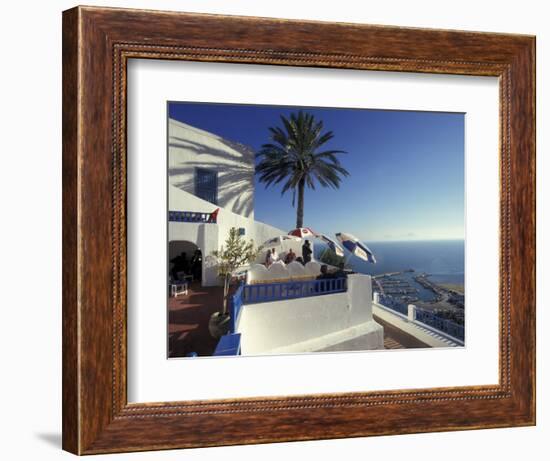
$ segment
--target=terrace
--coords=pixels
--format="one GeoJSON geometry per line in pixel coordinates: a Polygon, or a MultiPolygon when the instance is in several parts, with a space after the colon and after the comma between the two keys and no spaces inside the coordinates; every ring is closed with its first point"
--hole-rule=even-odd
{"type": "Polygon", "coordinates": [[[185,357],[194,353],[200,356],[209,356],[213,354],[218,341],[211,337],[208,328],[210,316],[219,309],[223,293],[223,287],[201,287],[200,282],[195,281],[190,283],[188,290],[188,294],[169,298],[168,303],[168,353],[169,357],[185,357]]]}
{"type": "MultiPolygon", "coordinates": [[[[218,344],[217,340],[211,337],[208,330],[208,322],[211,314],[218,311],[223,292],[222,287],[201,287],[197,281],[190,285],[187,295],[169,299],[168,305],[169,327],[169,358],[190,356],[195,353],[199,356],[213,356],[218,344]]],[[[414,347],[427,347],[424,343],[418,342],[415,338],[401,332],[396,328],[392,328],[379,319],[375,317],[376,321],[384,326],[384,349],[402,349],[414,347]]],[[[342,344],[345,350],[354,350],[355,345],[353,341],[342,344]]],[[[222,344],[219,350],[225,352],[222,344]]],[[[328,348],[326,352],[335,350],[328,348]]]]}
{"type": "MultiPolygon", "coordinates": [[[[243,305],[259,305],[264,303],[345,293],[347,286],[345,277],[326,280],[293,281],[281,283],[246,285],[242,284],[231,294],[229,307],[231,316],[230,334],[219,342],[210,336],[208,326],[210,316],[219,309],[223,293],[222,287],[201,287],[198,282],[190,283],[189,294],[169,299],[169,357],[225,355],[234,355],[239,353],[240,337],[237,331],[237,322],[243,305]]],[[[382,304],[375,294],[373,305],[373,319],[384,328],[384,349],[395,349],[437,347],[454,347],[463,345],[463,341],[451,335],[447,324],[436,317],[426,319],[421,310],[416,310],[416,316],[409,318],[409,314],[382,304]]],[[[362,338],[358,337],[318,350],[324,352],[361,350],[362,338]]],[[[463,330],[453,333],[457,336],[463,335],[463,330]]]]}

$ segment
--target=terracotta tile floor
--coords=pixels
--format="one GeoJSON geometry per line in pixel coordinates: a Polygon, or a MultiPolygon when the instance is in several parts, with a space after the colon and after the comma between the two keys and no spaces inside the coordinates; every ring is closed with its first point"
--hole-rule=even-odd
{"type": "Polygon", "coordinates": [[[201,287],[199,282],[191,282],[187,295],[180,295],[176,298],[170,297],[168,302],[169,340],[169,357],[184,357],[191,352],[195,352],[200,356],[211,356],[218,341],[210,336],[208,329],[208,323],[211,315],[221,308],[223,293],[223,287],[201,287]]]}

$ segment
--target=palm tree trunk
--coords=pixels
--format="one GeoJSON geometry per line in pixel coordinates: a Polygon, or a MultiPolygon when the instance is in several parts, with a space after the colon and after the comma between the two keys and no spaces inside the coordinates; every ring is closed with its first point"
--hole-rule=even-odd
{"type": "Polygon", "coordinates": [[[304,197],[305,185],[305,181],[303,178],[298,184],[298,194],[297,213],[296,228],[300,228],[303,227],[304,207],[304,197]]]}

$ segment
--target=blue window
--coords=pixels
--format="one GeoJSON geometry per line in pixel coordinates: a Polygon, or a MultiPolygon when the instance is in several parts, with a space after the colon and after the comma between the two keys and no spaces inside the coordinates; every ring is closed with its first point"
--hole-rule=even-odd
{"type": "Polygon", "coordinates": [[[195,195],[200,198],[209,202],[217,205],[218,197],[218,181],[217,172],[212,170],[200,168],[196,168],[195,177],[195,195]]]}

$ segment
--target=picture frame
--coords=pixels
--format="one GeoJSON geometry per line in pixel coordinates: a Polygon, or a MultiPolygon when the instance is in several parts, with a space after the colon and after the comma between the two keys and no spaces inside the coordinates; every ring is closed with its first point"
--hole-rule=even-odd
{"type": "Polygon", "coordinates": [[[348,24],[89,7],[77,7],[63,12],[63,449],[76,454],[87,454],[350,437],[535,425],[535,38],[531,36],[348,24]],[[127,64],[130,59],[172,60],[463,75],[499,77],[500,176],[499,385],[379,391],[149,403],[127,403],[127,255],[126,188],[127,64]]]}

